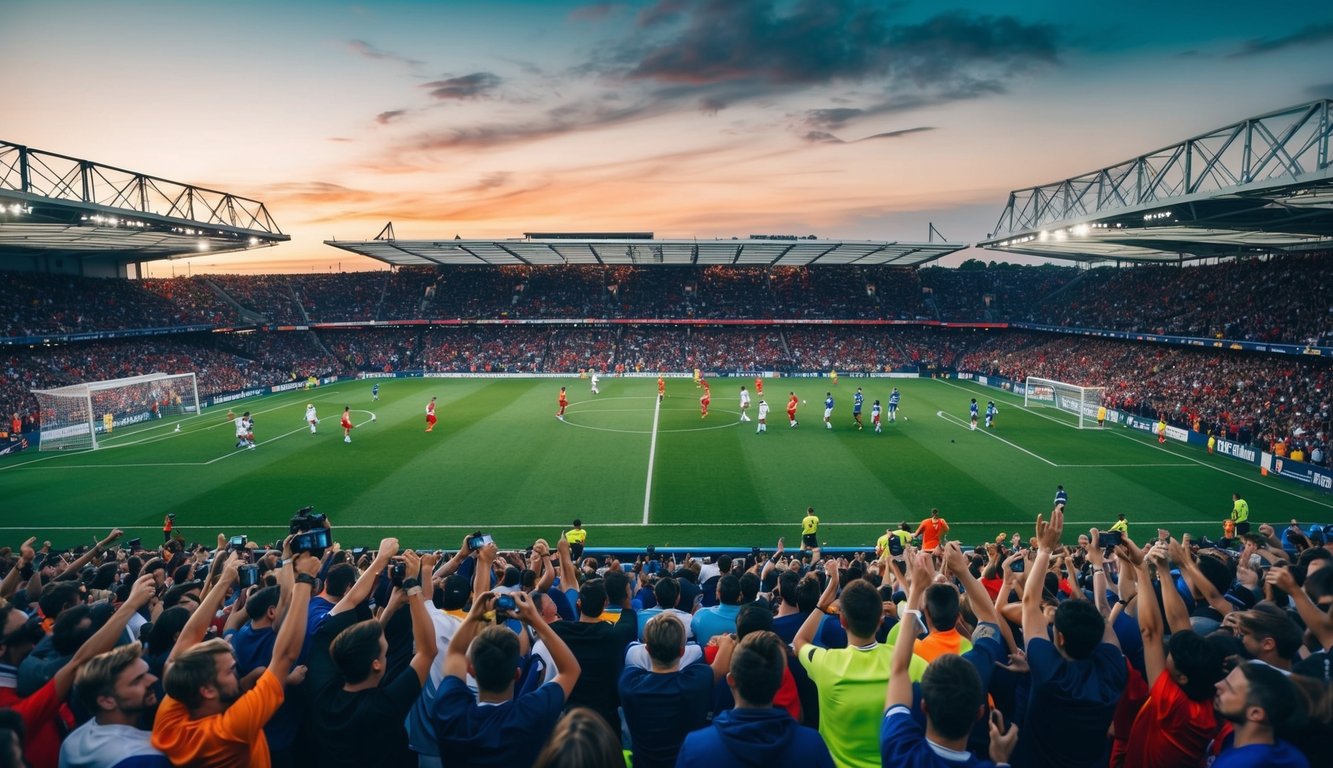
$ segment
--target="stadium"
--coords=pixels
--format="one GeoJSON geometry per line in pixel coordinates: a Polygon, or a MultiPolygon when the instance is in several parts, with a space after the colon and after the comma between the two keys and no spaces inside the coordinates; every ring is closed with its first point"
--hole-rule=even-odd
{"type": "Polygon", "coordinates": [[[293,247],[278,203],[157,175],[145,149],[144,171],[0,139],[0,490],[1,703],[16,716],[0,725],[32,765],[125,765],[106,755],[71,764],[77,724],[140,726],[132,742],[167,765],[213,764],[174,736],[267,686],[276,712],[283,684],[258,668],[292,669],[302,646],[286,606],[312,622],[300,658],[310,666],[305,731],[258,726],[217,765],[460,764],[496,734],[466,735],[443,703],[554,697],[522,748],[496,741],[510,765],[695,765],[708,751],[699,735],[735,726],[734,712],[787,710],[777,728],[817,735],[788,747],[817,765],[907,764],[915,744],[1003,764],[1155,765],[1145,751],[1167,738],[1138,707],[1199,704],[1180,765],[1227,753],[1241,729],[1296,765],[1311,765],[1330,733],[1328,653],[1333,640],[1333,98],[1235,119],[1108,166],[1009,192],[990,230],[950,242],[931,224],[924,239],[860,239],[759,232],[707,238],[574,226],[495,237],[398,236],[390,220],[370,240],[322,239],[338,271],[174,274],[173,266],[204,254],[223,264],[293,247]],[[253,676],[229,701],[218,673],[191,688],[169,677],[208,632],[253,676]],[[125,632],[157,686],[151,707],[129,708],[102,662],[125,632]],[[879,646],[884,658],[857,702],[833,653],[879,646]],[[1226,710],[1224,686],[1241,676],[1269,710],[1263,727],[1226,710]],[[641,640],[645,673],[682,677],[668,696],[633,676],[624,648],[641,640]],[[1054,668],[1088,668],[1096,687],[1055,693],[1054,668]],[[1004,723],[1045,730],[1083,704],[1064,736],[1007,736],[1004,723]],[[346,732],[384,728],[383,753],[347,741],[346,732]],[[514,628],[523,639],[508,671],[509,647],[479,624],[514,628]],[[379,690],[379,719],[355,710],[360,684],[379,690]],[[81,700],[61,729],[37,706],[81,700]],[[354,617],[376,627],[369,648],[351,648],[354,617]],[[736,682],[767,663],[781,688],[736,682]],[[239,635],[262,630],[269,645],[256,657],[239,635]],[[976,705],[935,704],[972,686],[976,705]],[[990,730],[972,715],[984,706],[1001,720],[990,730]],[[967,673],[935,661],[961,653],[967,673]]]}

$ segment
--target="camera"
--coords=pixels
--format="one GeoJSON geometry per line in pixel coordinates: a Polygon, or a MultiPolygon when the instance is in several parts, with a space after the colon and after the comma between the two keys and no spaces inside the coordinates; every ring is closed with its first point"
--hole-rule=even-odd
{"type": "Polygon", "coordinates": [[[487,545],[493,543],[493,536],[478,531],[468,538],[467,543],[469,552],[475,552],[487,545]]]}
{"type": "Polygon", "coordinates": [[[229,544],[229,548],[234,551],[244,551],[248,542],[248,538],[247,535],[239,535],[231,537],[229,544]]]}
{"type": "Polygon", "coordinates": [[[1108,532],[1099,532],[1097,543],[1097,547],[1101,549],[1110,549],[1123,543],[1123,534],[1119,531],[1110,531],[1108,532]]]}
{"type": "Polygon", "coordinates": [[[302,553],[308,553],[317,557],[322,557],[325,549],[332,544],[329,530],[321,527],[303,533],[299,533],[292,538],[290,546],[293,554],[302,553]]]}
{"type": "Polygon", "coordinates": [[[1011,564],[1011,571],[1016,573],[1020,573],[1024,571],[1025,567],[1025,561],[1023,558],[1019,558],[1011,564]]]}
{"type": "Polygon", "coordinates": [[[259,580],[259,567],[256,565],[245,565],[238,568],[239,580],[239,587],[246,588],[257,585],[259,580]]]}
{"type": "Polygon", "coordinates": [[[400,559],[395,559],[390,564],[388,571],[391,584],[396,588],[401,588],[406,577],[407,573],[407,566],[406,562],[400,559]]]}
{"type": "Polygon", "coordinates": [[[323,514],[317,514],[313,512],[313,506],[307,506],[298,510],[289,522],[289,533],[297,534],[323,527],[326,521],[327,516],[323,514]]]}
{"type": "Polygon", "coordinates": [[[510,615],[517,611],[517,603],[511,594],[501,594],[496,597],[495,606],[495,610],[497,618],[510,615]]]}
{"type": "Polygon", "coordinates": [[[132,552],[136,552],[142,549],[142,538],[135,538],[128,541],[125,546],[132,552]]]}

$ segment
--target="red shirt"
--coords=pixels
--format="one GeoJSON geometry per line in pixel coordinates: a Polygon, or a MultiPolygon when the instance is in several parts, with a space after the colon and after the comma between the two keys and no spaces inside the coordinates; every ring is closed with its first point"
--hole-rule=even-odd
{"type": "Polygon", "coordinates": [[[558,403],[561,406],[566,406],[568,403],[566,393],[562,391],[559,396],[558,403]]]}
{"type": "Polygon", "coordinates": [[[793,395],[788,402],[787,407],[788,412],[794,413],[797,409],[798,399],[793,395]]]}
{"type": "Polygon", "coordinates": [[[1163,670],[1149,693],[1149,697],[1136,716],[1131,729],[1124,762],[1125,768],[1194,768],[1202,765],[1207,746],[1219,732],[1220,724],[1211,698],[1200,701],[1189,699],[1168,672],[1163,670]]]}
{"type": "Polygon", "coordinates": [[[341,418],[341,426],[344,428],[351,428],[352,426],[349,416],[347,414],[343,414],[341,418]]]}
{"type": "MultiPolygon", "coordinates": [[[[19,699],[14,688],[0,687],[0,708],[11,709],[19,715],[26,731],[24,756],[28,763],[34,768],[54,768],[58,765],[61,736],[57,724],[62,717],[62,700],[56,697],[55,682],[53,678],[27,698],[19,699]]],[[[65,717],[66,731],[73,725],[73,717],[65,717]]]]}

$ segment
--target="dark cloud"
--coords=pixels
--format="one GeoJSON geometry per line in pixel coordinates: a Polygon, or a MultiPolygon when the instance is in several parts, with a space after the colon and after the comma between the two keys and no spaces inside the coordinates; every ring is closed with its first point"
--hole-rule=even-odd
{"type": "Polygon", "coordinates": [[[472,74],[427,82],[421,86],[427,89],[434,98],[441,100],[467,100],[487,97],[501,85],[502,79],[493,73],[485,72],[477,72],[472,74]]]}
{"type": "Polygon", "coordinates": [[[499,188],[508,185],[513,173],[506,171],[499,171],[484,175],[473,188],[475,191],[481,191],[499,188]]]}
{"type": "Polygon", "coordinates": [[[806,123],[820,128],[835,129],[844,126],[847,122],[864,114],[864,110],[857,108],[828,108],[810,110],[806,112],[806,123]]]}
{"type": "Polygon", "coordinates": [[[566,134],[616,125],[665,113],[668,109],[664,104],[649,101],[626,106],[617,106],[605,100],[591,100],[563,104],[553,108],[537,118],[525,121],[519,120],[449,129],[424,135],[410,142],[408,149],[429,150],[467,148],[486,148],[544,139],[566,134]]]}
{"type": "Polygon", "coordinates": [[[424,64],[419,60],[379,49],[367,41],[353,39],[348,42],[350,49],[355,53],[365,58],[398,62],[413,67],[418,67],[424,64]]]}
{"type": "Polygon", "coordinates": [[[813,130],[804,134],[802,138],[810,143],[844,144],[857,143],[870,140],[899,138],[923,132],[936,130],[934,126],[922,126],[879,133],[857,139],[846,140],[826,131],[813,130]]]}
{"type": "Polygon", "coordinates": [[[1266,54],[1287,48],[1319,44],[1328,41],[1333,41],[1333,21],[1324,23],[1310,24],[1290,34],[1281,37],[1266,39],[1250,39],[1238,50],[1229,55],[1232,57],[1243,57],[1266,54]]]}
{"type": "Polygon", "coordinates": [[[639,22],[645,26],[672,26],[672,32],[645,40],[635,40],[620,51],[621,74],[630,79],[701,86],[739,82],[761,83],[768,87],[803,86],[885,77],[922,86],[957,84],[987,73],[1009,74],[1057,62],[1058,44],[1055,28],[1044,24],[1028,24],[1009,16],[987,16],[954,11],[939,14],[920,24],[900,25],[893,22],[894,7],[868,0],[801,0],[791,9],[776,0],[757,0],[743,3],[730,0],[664,0],[643,13],[639,22]]]}
{"type": "Polygon", "coordinates": [[[568,19],[572,21],[597,22],[605,19],[620,12],[627,7],[622,3],[600,2],[577,7],[569,12],[568,19]]]}
{"type": "Polygon", "coordinates": [[[382,112],[376,116],[376,123],[382,125],[386,125],[398,118],[406,114],[406,110],[399,109],[382,112]]]}

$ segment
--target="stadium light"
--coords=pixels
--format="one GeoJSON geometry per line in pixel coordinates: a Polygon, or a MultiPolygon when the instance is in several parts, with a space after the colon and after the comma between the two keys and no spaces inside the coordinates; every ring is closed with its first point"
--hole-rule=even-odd
{"type": "Polygon", "coordinates": [[[205,240],[200,240],[197,245],[197,250],[203,252],[209,250],[209,243],[205,240]]]}

